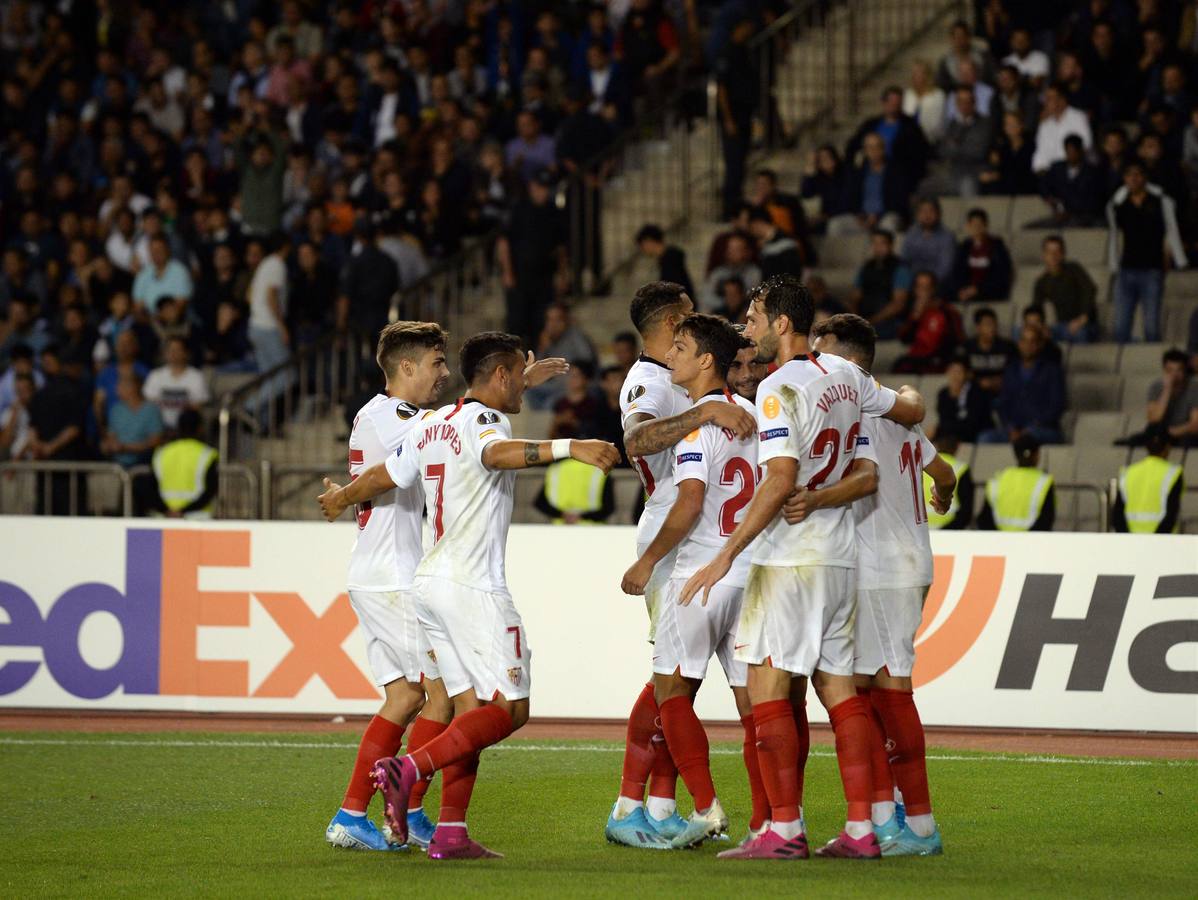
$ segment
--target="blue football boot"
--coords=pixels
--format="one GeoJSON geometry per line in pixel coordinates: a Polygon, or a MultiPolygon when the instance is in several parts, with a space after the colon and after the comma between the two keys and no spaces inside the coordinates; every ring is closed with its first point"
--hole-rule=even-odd
{"type": "Polygon", "coordinates": [[[609,842],[637,848],[655,850],[671,850],[670,842],[659,834],[650,823],[642,807],[638,807],[621,819],[615,819],[615,808],[609,817],[605,830],[605,836],[609,842]]]}
{"type": "Polygon", "coordinates": [[[365,816],[353,816],[340,809],[326,828],[325,840],[332,846],[349,849],[384,851],[407,849],[406,845],[402,845],[389,842],[370,819],[365,816]]]}
{"type": "Polygon", "coordinates": [[[937,827],[929,837],[919,837],[909,827],[905,826],[892,840],[883,843],[879,837],[883,857],[904,856],[929,856],[940,855],[944,852],[941,837],[937,827]]]}
{"type": "Polygon", "coordinates": [[[407,813],[409,837],[409,842],[426,851],[435,831],[435,825],[428,817],[422,808],[407,813]]]}

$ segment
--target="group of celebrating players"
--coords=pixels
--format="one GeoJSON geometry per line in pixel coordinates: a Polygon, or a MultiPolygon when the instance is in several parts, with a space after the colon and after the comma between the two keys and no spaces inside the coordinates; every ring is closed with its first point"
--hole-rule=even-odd
{"type": "MultiPolygon", "coordinates": [[[[604,831],[612,843],[653,850],[693,847],[726,834],[729,823],[712,782],[708,738],[692,704],[713,655],[721,661],[741,717],[752,808],[748,836],[720,858],[786,860],[809,856],[801,794],[809,741],[805,702],[808,679],[829,714],[847,806],[845,827],[817,855],[863,859],[942,852],[927,785],[923,729],[911,695],[914,640],[932,573],[926,502],[942,513],[951,503],[956,477],[921,432],[925,403],[914,390],[881,388],[869,374],[876,336],[867,321],[847,313],[814,325],[812,296],[796,278],[780,275],[755,289],[744,331],[715,316],[697,314],[681,285],[653,281],[636,292],[630,311],[645,350],[629,372],[621,396],[625,449],[645,484],[646,501],[637,532],[637,560],[622,577],[623,591],[646,597],[654,673],[630,713],[620,791],[604,831]],[[694,812],[685,819],[676,810],[675,789],[679,775],[694,800],[694,812]]],[[[619,461],[618,448],[601,440],[513,440],[507,415],[519,412],[523,391],[567,370],[564,360],[535,360],[512,334],[484,333],[464,341],[459,360],[467,391],[455,403],[427,411],[448,383],[444,331],[433,323],[399,322],[382,330],[377,355],[387,386],[358,413],[349,442],[350,484],[326,483],[319,501],[329,522],[353,505],[360,530],[350,561],[349,595],[366,637],[369,664],[386,700],[365,731],[342,806],[325,832],[336,846],[392,851],[415,843],[436,860],[500,856],[470,838],[465,819],[482,752],[528,721],[531,650],[504,576],[505,545],[512,512],[514,470],[570,457],[607,471],[619,461]],[[423,811],[423,796],[436,771],[442,771],[442,802],[435,826],[423,811]],[[385,828],[379,831],[365,814],[375,790],[383,794],[385,828]],[[409,725],[407,755],[397,756],[409,725]],[[424,515],[432,544],[424,550],[424,515]]]]}

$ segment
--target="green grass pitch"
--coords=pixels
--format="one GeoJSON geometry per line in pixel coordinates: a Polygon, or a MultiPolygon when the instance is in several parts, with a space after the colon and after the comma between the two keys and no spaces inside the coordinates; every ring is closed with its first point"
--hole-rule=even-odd
{"type": "MultiPolygon", "coordinates": [[[[1065,761],[932,750],[928,767],[947,854],[939,858],[863,862],[815,859],[788,863],[732,863],[714,859],[727,844],[709,844],[695,851],[647,852],[607,845],[601,832],[618,782],[620,758],[616,744],[513,742],[485,753],[471,813],[472,834],[506,855],[506,860],[435,864],[418,852],[375,854],[334,850],[323,843],[323,830],[338,804],[356,748],[351,735],[71,734],[59,733],[0,733],[0,896],[158,896],[533,897],[763,897],[802,892],[826,897],[1195,897],[1198,891],[1198,766],[1191,762],[1084,760],[1065,761]]],[[[817,747],[807,768],[806,811],[813,846],[838,831],[843,809],[835,761],[827,747],[817,747]]],[[[712,751],[716,783],[739,840],[747,818],[747,786],[737,747],[717,744],[712,751]]],[[[438,786],[428,798],[434,813],[438,786]]]]}

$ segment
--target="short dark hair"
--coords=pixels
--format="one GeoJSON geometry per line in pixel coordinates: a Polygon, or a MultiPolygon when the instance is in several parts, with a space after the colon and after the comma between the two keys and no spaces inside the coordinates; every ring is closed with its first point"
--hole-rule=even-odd
{"type": "Polygon", "coordinates": [[[755,174],[758,177],[762,177],[766,178],[776,185],[778,180],[778,177],[776,171],[772,169],[763,167],[758,169],[755,174]]]}
{"type": "Polygon", "coordinates": [[[1036,315],[1043,319],[1045,316],[1045,311],[1043,307],[1034,303],[1025,308],[1022,312],[1021,319],[1025,320],[1030,315],[1036,315]]]}
{"type": "Polygon", "coordinates": [[[754,206],[749,214],[749,222],[763,222],[773,225],[773,220],[766,210],[760,206],[754,206]]]}
{"type": "Polygon", "coordinates": [[[659,226],[653,223],[649,223],[642,226],[635,235],[635,242],[639,244],[646,240],[663,242],[665,237],[663,229],[659,226]]]}
{"type": "Polygon", "coordinates": [[[983,307],[975,311],[973,317],[973,321],[975,326],[985,319],[991,319],[997,322],[998,318],[996,312],[991,307],[983,307]]]}
{"type": "Polygon", "coordinates": [[[1063,236],[1058,234],[1050,234],[1043,239],[1041,244],[1042,249],[1050,243],[1057,243],[1060,247],[1063,255],[1066,251],[1066,245],[1063,236]]]}
{"type": "Polygon", "coordinates": [[[1175,347],[1164,352],[1162,356],[1162,367],[1171,362],[1179,362],[1184,366],[1188,366],[1188,357],[1185,351],[1175,347]]]}
{"type": "Polygon", "coordinates": [[[594,379],[595,375],[595,365],[592,361],[583,359],[569,360],[570,369],[579,372],[585,377],[588,382],[594,379]]]}
{"type": "Polygon", "coordinates": [[[600,380],[607,378],[610,374],[616,374],[623,378],[624,376],[624,371],[622,367],[615,364],[604,366],[599,373],[600,380]]]}
{"type": "Polygon", "coordinates": [[[985,209],[980,207],[970,208],[965,219],[968,221],[975,219],[981,219],[985,224],[989,225],[989,216],[985,209]]]}
{"type": "Polygon", "coordinates": [[[447,335],[440,325],[430,322],[408,321],[401,321],[388,324],[382,329],[378,339],[376,351],[376,361],[384,373],[388,375],[396,369],[402,360],[406,359],[416,362],[426,350],[444,350],[446,343],[447,335]]]}
{"type": "Polygon", "coordinates": [[[193,409],[186,409],[181,412],[177,422],[177,431],[181,437],[195,437],[200,433],[201,427],[201,418],[199,412],[193,409]]]}
{"type": "Polygon", "coordinates": [[[460,351],[460,368],[462,376],[467,385],[472,385],[491,375],[497,367],[503,363],[505,357],[509,359],[513,356],[522,357],[522,338],[512,334],[499,332],[484,332],[473,336],[464,342],[460,351]]]}
{"type": "Polygon", "coordinates": [[[960,447],[960,436],[956,430],[952,426],[944,424],[938,424],[936,431],[936,436],[933,443],[938,449],[943,449],[944,452],[952,454],[960,447]]]}
{"type": "Polygon", "coordinates": [[[631,343],[634,347],[639,345],[639,341],[636,335],[630,331],[622,331],[613,336],[612,343],[631,343]]]}
{"type": "Polygon", "coordinates": [[[1080,151],[1084,151],[1084,143],[1082,137],[1075,133],[1070,133],[1064,138],[1063,145],[1066,148],[1073,147],[1080,151]]]}
{"type": "Polygon", "coordinates": [[[33,361],[35,355],[32,347],[29,344],[21,342],[13,346],[10,355],[10,361],[14,361],[19,359],[24,360],[33,361]]]}
{"type": "Polygon", "coordinates": [[[795,333],[805,335],[810,332],[814,319],[814,303],[807,288],[796,276],[785,274],[772,277],[763,284],[757,298],[762,303],[768,320],[771,324],[781,315],[787,316],[795,333]]]}
{"type": "Polygon", "coordinates": [[[1162,421],[1148,426],[1144,433],[1145,447],[1150,454],[1159,455],[1172,446],[1172,436],[1167,425],[1162,421]]]}
{"type": "Polygon", "coordinates": [[[695,340],[700,354],[708,353],[712,354],[716,371],[721,379],[726,379],[728,371],[740,350],[751,346],[751,342],[745,338],[732,324],[722,317],[701,313],[691,313],[675,328],[675,334],[686,334],[695,340]]]}
{"type": "Polygon", "coordinates": [[[1031,464],[1032,458],[1039,452],[1041,444],[1034,436],[1029,433],[1025,432],[1013,442],[1012,447],[1014,454],[1019,465],[1027,465],[1031,464]]]}
{"type": "Polygon", "coordinates": [[[869,321],[860,316],[848,312],[834,315],[823,321],[814,325],[812,332],[814,337],[829,335],[835,336],[841,346],[860,357],[862,368],[868,370],[872,369],[876,348],[876,331],[869,321]]]}
{"type": "Polygon", "coordinates": [[[880,227],[875,227],[870,230],[871,237],[881,237],[887,240],[890,244],[894,245],[895,237],[894,233],[890,230],[880,227]]]}
{"type": "Polygon", "coordinates": [[[686,290],[681,284],[665,281],[652,281],[641,286],[635,293],[630,305],[630,315],[633,325],[642,336],[646,334],[646,330],[665,312],[680,304],[686,290]]]}

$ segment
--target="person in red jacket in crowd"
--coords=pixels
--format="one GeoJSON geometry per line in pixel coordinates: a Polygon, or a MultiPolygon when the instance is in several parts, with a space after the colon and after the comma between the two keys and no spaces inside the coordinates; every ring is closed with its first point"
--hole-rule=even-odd
{"type": "Polygon", "coordinates": [[[964,336],[959,313],[942,299],[935,274],[922,269],[914,277],[912,290],[914,299],[907,321],[900,330],[900,339],[911,345],[909,351],[895,363],[894,372],[922,374],[943,372],[954,349],[964,336]]]}

